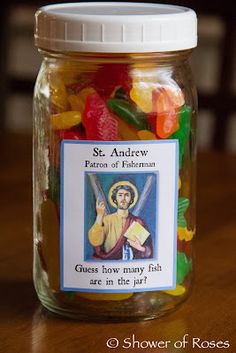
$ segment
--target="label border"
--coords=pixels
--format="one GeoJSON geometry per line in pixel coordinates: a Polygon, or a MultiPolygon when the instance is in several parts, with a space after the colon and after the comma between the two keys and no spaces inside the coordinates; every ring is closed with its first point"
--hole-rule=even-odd
{"type": "MultiPolygon", "coordinates": [[[[67,292],[80,292],[103,293],[125,293],[132,292],[134,293],[139,292],[153,291],[170,290],[176,288],[177,265],[176,267],[177,249],[177,228],[178,206],[178,190],[179,168],[179,143],[178,139],[167,139],[165,140],[149,140],[131,141],[133,140],[125,141],[106,141],[84,140],[62,140],[60,148],[60,240],[60,290],[67,292]],[[64,146],[67,144],[78,144],[101,145],[113,144],[120,145],[131,144],[129,145],[142,144],[165,144],[168,143],[174,143],[176,155],[175,156],[175,189],[174,212],[174,228],[173,245],[173,267],[172,286],[160,286],[151,288],[129,289],[121,289],[117,290],[107,289],[88,289],[73,287],[65,287],[64,284],[64,146]]],[[[158,181],[159,179],[159,171],[158,173],[158,181]]]]}

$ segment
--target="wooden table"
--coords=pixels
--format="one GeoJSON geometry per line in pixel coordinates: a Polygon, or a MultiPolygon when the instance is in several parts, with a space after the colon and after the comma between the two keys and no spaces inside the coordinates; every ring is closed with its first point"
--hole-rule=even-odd
{"type": "MultiPolygon", "coordinates": [[[[200,349],[205,352],[236,352],[236,222],[236,156],[216,153],[199,154],[198,163],[198,232],[195,244],[196,253],[195,284],[191,297],[177,311],[157,320],[137,323],[111,324],[86,323],[57,318],[42,308],[36,296],[32,282],[32,223],[31,190],[31,138],[9,135],[1,138],[0,175],[0,222],[1,228],[0,247],[1,251],[0,270],[0,353],[68,353],[143,352],[161,351],[166,352],[198,352],[199,348],[192,348],[192,338],[199,338],[203,341],[229,341],[231,347],[223,349],[200,349]],[[145,341],[169,339],[168,348],[147,348],[145,341]],[[189,342],[186,348],[178,349],[172,346],[186,334],[189,342]],[[119,348],[108,348],[107,342],[110,338],[119,339],[119,348]],[[137,342],[133,344],[133,337],[137,342]]],[[[117,344],[118,341],[108,341],[112,344],[117,344]]]]}

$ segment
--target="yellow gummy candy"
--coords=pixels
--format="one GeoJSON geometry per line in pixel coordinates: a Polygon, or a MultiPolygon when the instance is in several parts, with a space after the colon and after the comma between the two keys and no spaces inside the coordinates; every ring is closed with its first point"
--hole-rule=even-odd
{"type": "Polygon", "coordinates": [[[76,110],[81,112],[82,113],[84,109],[87,96],[96,91],[93,88],[89,87],[86,88],[82,89],[78,94],[72,95],[69,96],[68,99],[69,102],[72,110],[76,110]]]}
{"type": "Polygon", "coordinates": [[[181,187],[181,180],[179,176],[178,183],[178,189],[182,188],[181,187]]]}
{"type": "Polygon", "coordinates": [[[78,93],[78,96],[84,103],[86,99],[88,95],[89,95],[95,92],[95,90],[91,87],[87,87],[83,89],[78,93]]]}
{"type": "Polygon", "coordinates": [[[70,104],[71,110],[74,111],[78,111],[82,112],[84,108],[84,104],[78,96],[79,95],[70,95],[69,97],[68,95],[68,100],[70,104]]]}
{"type": "Polygon", "coordinates": [[[57,107],[59,111],[63,111],[67,110],[68,106],[68,99],[66,90],[65,85],[61,77],[53,74],[51,74],[49,75],[50,95],[50,99],[53,104],[57,107]]]}
{"type": "Polygon", "coordinates": [[[53,130],[68,129],[69,129],[74,126],[78,125],[81,121],[81,112],[79,111],[66,111],[68,112],[64,112],[57,114],[51,115],[51,127],[53,130]]]}
{"type": "Polygon", "coordinates": [[[191,241],[193,237],[195,234],[195,229],[193,230],[189,230],[185,227],[178,227],[177,233],[178,231],[178,236],[179,240],[191,241]]]}
{"type": "Polygon", "coordinates": [[[50,287],[55,290],[58,290],[60,286],[60,261],[59,238],[60,238],[59,223],[57,215],[56,208],[55,204],[49,199],[43,202],[41,208],[41,218],[42,240],[42,251],[43,257],[45,261],[48,276],[48,280],[50,287]]]}
{"type": "Polygon", "coordinates": [[[152,94],[153,90],[157,87],[158,80],[156,67],[152,65],[148,64],[148,66],[143,65],[135,66],[134,64],[134,68],[131,72],[132,80],[132,88],[130,92],[130,97],[143,112],[148,113],[152,112],[152,94]]]}
{"type": "Polygon", "coordinates": [[[66,60],[65,61],[61,61],[53,70],[55,73],[55,75],[60,76],[63,80],[65,85],[76,84],[78,81],[79,77],[79,73],[81,73],[83,68],[83,64],[76,61],[72,61],[66,60]]]}
{"type": "Polygon", "coordinates": [[[138,135],[141,140],[154,140],[156,139],[156,135],[150,131],[146,130],[141,130],[137,132],[138,135]]]}
{"type": "Polygon", "coordinates": [[[101,301],[102,300],[111,301],[116,301],[125,300],[129,298],[134,294],[132,293],[93,293],[85,292],[84,292],[77,293],[78,296],[86,299],[93,300],[97,300],[101,301]]]}
{"type": "MultiPolygon", "coordinates": [[[[182,92],[178,85],[171,78],[163,76],[163,72],[159,69],[159,71],[155,66],[141,67],[140,65],[135,67],[131,72],[132,80],[132,88],[130,92],[130,97],[143,112],[148,113],[154,111],[158,111],[160,114],[164,109],[164,112],[166,108],[163,104],[163,100],[161,95],[156,103],[156,107],[153,107],[153,92],[161,88],[165,88],[165,94],[167,94],[174,106],[177,107],[184,105],[184,97],[182,92]]],[[[168,105],[167,110],[170,109],[168,105]]]]}
{"type": "Polygon", "coordinates": [[[57,66],[55,70],[58,73],[62,74],[66,73],[71,75],[72,74],[75,76],[82,72],[86,72],[86,73],[90,72],[93,67],[94,64],[89,62],[82,62],[78,61],[64,60],[66,61],[61,61],[57,66]]]}
{"type": "Polygon", "coordinates": [[[171,295],[175,296],[179,296],[183,295],[186,291],[185,287],[181,285],[177,284],[175,289],[171,290],[166,290],[162,291],[164,292],[171,295]]]}
{"type": "Polygon", "coordinates": [[[118,122],[118,134],[121,140],[139,140],[138,134],[136,129],[131,126],[124,121],[116,117],[116,119],[118,122]]]}
{"type": "Polygon", "coordinates": [[[152,95],[153,87],[148,85],[143,86],[138,84],[133,84],[133,86],[130,92],[130,97],[143,112],[148,113],[152,112],[152,95]]]}

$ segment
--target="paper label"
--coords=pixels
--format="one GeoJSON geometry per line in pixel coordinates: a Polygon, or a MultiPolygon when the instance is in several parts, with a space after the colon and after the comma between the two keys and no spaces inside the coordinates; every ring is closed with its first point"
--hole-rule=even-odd
{"type": "Polygon", "coordinates": [[[60,255],[61,291],[107,292],[129,292],[171,289],[176,288],[176,258],[177,224],[178,172],[178,140],[108,142],[94,141],[68,141],[64,140],[61,145],[61,199],[60,216],[61,222],[60,233],[60,255]]]}

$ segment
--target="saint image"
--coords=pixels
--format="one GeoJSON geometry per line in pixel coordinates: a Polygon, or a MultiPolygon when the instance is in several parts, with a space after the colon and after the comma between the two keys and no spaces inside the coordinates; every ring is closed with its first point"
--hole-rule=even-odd
{"type": "Polygon", "coordinates": [[[96,202],[96,218],[94,223],[88,233],[89,242],[93,246],[94,252],[94,257],[98,259],[111,260],[126,260],[152,258],[153,254],[152,243],[152,237],[147,228],[143,220],[138,216],[133,215],[130,209],[132,209],[138,200],[138,191],[134,184],[126,180],[115,183],[110,189],[108,197],[111,205],[116,208],[116,212],[110,214],[106,214],[106,209],[104,201],[97,199],[96,202]]]}

